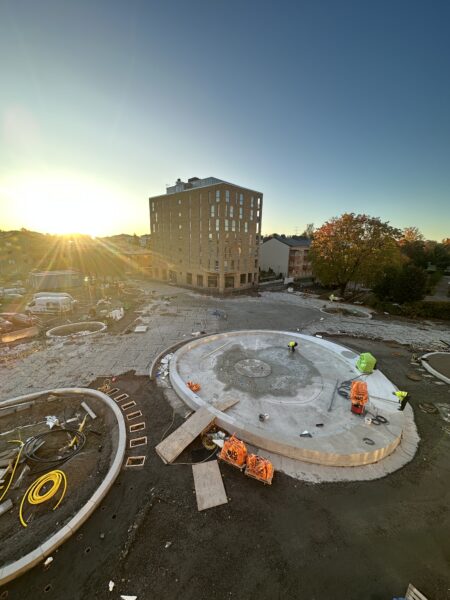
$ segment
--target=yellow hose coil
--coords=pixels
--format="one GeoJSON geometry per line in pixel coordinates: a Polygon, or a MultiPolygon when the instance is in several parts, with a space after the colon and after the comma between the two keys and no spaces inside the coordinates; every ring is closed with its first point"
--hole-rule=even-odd
{"type": "Polygon", "coordinates": [[[60,470],[53,470],[43,475],[32,483],[25,493],[20,504],[19,515],[20,521],[23,526],[27,528],[27,523],[24,521],[22,512],[25,501],[32,505],[38,505],[51,499],[58,491],[62,482],[64,486],[61,496],[53,509],[54,510],[59,506],[66,492],[67,486],[67,478],[64,472],[60,470]],[[41,493],[43,487],[50,482],[52,484],[46,492],[41,493]]]}

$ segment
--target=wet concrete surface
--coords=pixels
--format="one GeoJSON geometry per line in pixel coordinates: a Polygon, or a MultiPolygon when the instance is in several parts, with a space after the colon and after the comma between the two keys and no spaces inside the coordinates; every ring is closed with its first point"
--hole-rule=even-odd
{"type": "MultiPolygon", "coordinates": [[[[121,594],[137,595],[138,600],[213,600],[238,599],[384,600],[403,595],[410,581],[431,600],[449,600],[450,518],[448,508],[450,501],[450,436],[443,431],[440,415],[423,413],[417,408],[420,402],[450,402],[449,386],[436,386],[434,379],[425,378],[415,383],[405,376],[412,368],[421,374],[419,368],[410,364],[411,352],[397,344],[336,338],[357,352],[370,351],[378,358],[380,367],[400,388],[409,391],[422,441],[416,457],[404,468],[385,478],[370,482],[311,485],[276,473],[272,487],[266,487],[226,465],[220,466],[229,500],[227,505],[199,513],[196,506],[191,466],[185,465],[165,466],[153,450],[172,422],[172,410],[162,397],[161,390],[144,378],[128,377],[116,385],[131,394],[145,414],[149,444],[145,469],[123,472],[103,504],[75,536],[56,553],[49,571],[40,566],[7,587],[8,600],[34,598],[70,600],[119,598],[121,594]],[[108,589],[110,579],[117,585],[111,594],[108,589]]],[[[190,462],[206,455],[189,448],[177,462],[190,462]]],[[[176,415],[171,428],[182,422],[176,415]]]]}

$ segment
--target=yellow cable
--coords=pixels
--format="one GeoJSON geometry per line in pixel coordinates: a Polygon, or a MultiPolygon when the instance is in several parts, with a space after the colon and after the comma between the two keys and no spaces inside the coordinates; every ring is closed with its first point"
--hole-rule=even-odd
{"type": "Polygon", "coordinates": [[[21,524],[25,527],[27,527],[27,523],[23,520],[23,508],[25,501],[32,505],[37,505],[49,500],[57,493],[62,482],[64,486],[61,496],[53,509],[54,510],[58,507],[66,493],[67,485],[67,478],[64,472],[60,470],[53,470],[41,476],[31,484],[25,493],[22,499],[19,510],[19,517],[21,524]],[[42,488],[49,482],[53,483],[47,491],[42,494],[41,493],[42,488]]]}
{"type": "Polygon", "coordinates": [[[8,440],[8,443],[16,443],[20,444],[20,448],[10,477],[9,481],[3,493],[0,497],[0,502],[1,502],[8,491],[14,477],[16,469],[19,463],[22,451],[24,444],[21,440],[8,440]]]}

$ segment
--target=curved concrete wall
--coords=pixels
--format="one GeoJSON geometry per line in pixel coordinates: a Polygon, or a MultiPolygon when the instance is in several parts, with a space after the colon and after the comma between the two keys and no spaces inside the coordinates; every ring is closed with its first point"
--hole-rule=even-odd
{"type": "Polygon", "coordinates": [[[107,325],[103,322],[87,321],[85,322],[72,323],[55,327],[46,332],[46,336],[50,338],[54,338],[58,339],[80,335],[81,332],[85,331],[89,331],[89,333],[84,333],[83,337],[103,332],[107,329],[107,325]]]}
{"type": "Polygon", "coordinates": [[[37,548],[20,559],[0,568],[0,586],[5,584],[33,567],[43,560],[65,541],[87,520],[107,494],[121,470],[125,453],[126,443],[126,429],[124,420],[121,410],[111,398],[102,392],[88,388],[61,388],[37,392],[0,402],[0,409],[12,406],[38,398],[45,394],[75,394],[92,396],[105,403],[115,416],[118,424],[118,436],[116,452],[109,469],[103,481],[94,493],[81,509],[74,515],[66,525],[37,548]]]}

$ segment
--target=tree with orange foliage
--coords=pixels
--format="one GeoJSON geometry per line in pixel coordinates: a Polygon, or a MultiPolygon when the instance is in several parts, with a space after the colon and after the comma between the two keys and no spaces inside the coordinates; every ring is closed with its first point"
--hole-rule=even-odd
{"type": "Polygon", "coordinates": [[[378,281],[386,267],[402,263],[402,259],[398,243],[402,232],[377,218],[362,214],[347,213],[328,221],[315,231],[310,253],[314,274],[326,285],[335,285],[339,287],[341,295],[344,295],[349,282],[359,283],[370,286],[378,281]]]}

